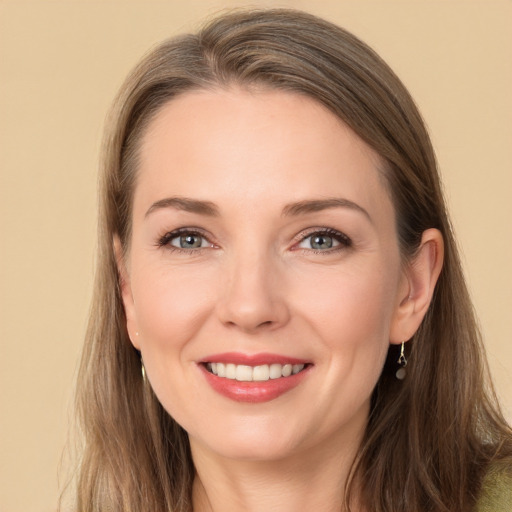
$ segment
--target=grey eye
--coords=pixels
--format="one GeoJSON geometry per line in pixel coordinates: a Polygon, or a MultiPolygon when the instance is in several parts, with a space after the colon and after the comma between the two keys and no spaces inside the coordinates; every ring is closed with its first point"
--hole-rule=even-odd
{"type": "Polygon", "coordinates": [[[310,237],[310,242],[311,248],[316,250],[329,249],[333,247],[335,241],[334,241],[333,237],[326,235],[314,235],[310,237]]]}
{"type": "Polygon", "coordinates": [[[170,245],[183,249],[194,249],[204,247],[208,245],[207,241],[200,235],[196,233],[186,233],[175,237],[171,240],[170,245]]]}
{"type": "Polygon", "coordinates": [[[328,250],[339,245],[340,243],[335,237],[325,233],[315,233],[305,238],[300,242],[299,247],[305,249],[310,249],[322,251],[323,250],[328,250]]]}

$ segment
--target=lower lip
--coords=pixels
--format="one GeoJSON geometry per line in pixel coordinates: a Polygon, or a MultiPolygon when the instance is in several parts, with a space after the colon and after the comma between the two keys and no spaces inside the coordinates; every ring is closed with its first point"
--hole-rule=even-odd
{"type": "Polygon", "coordinates": [[[217,376],[210,372],[201,364],[200,366],[207,381],[214,390],[220,394],[234,401],[250,403],[258,403],[267,402],[275,399],[286,393],[296,387],[305,377],[309,372],[311,365],[309,365],[300,372],[294,375],[287,377],[283,377],[276,379],[270,379],[266,381],[252,382],[244,382],[217,376]]]}

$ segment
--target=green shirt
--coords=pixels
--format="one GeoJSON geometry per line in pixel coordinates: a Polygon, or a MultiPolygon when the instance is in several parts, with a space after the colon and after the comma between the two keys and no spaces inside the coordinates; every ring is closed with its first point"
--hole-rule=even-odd
{"type": "Polygon", "coordinates": [[[512,466],[499,463],[491,466],[491,467],[484,479],[479,498],[474,512],[512,512],[512,466]]]}

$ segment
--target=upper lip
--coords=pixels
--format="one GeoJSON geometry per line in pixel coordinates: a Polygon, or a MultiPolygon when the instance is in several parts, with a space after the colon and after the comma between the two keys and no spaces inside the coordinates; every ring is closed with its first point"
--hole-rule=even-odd
{"type": "Polygon", "coordinates": [[[226,352],[228,353],[212,354],[200,360],[199,363],[223,363],[239,365],[256,366],[268,364],[306,364],[311,362],[304,359],[278,354],[269,353],[247,354],[236,352],[226,352]]]}

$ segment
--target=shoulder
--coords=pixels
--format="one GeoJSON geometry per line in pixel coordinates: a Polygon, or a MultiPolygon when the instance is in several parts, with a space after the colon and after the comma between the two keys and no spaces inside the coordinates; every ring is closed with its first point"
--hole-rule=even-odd
{"type": "Polygon", "coordinates": [[[512,464],[509,462],[499,462],[491,464],[483,481],[478,501],[476,505],[475,512],[510,512],[512,505],[512,464]]]}

